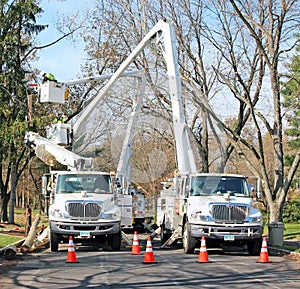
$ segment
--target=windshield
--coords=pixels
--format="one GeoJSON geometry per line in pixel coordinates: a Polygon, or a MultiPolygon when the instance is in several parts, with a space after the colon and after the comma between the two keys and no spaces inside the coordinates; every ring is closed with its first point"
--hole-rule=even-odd
{"type": "Polygon", "coordinates": [[[201,196],[218,195],[222,195],[226,193],[230,193],[230,195],[235,196],[242,196],[240,197],[250,196],[246,180],[245,178],[221,176],[197,176],[192,178],[191,188],[190,195],[193,196],[201,196]]]}
{"type": "Polygon", "coordinates": [[[59,175],[57,182],[57,193],[80,193],[83,191],[90,193],[111,193],[111,180],[109,175],[92,174],[86,175],[88,174],[68,174],[66,175],[59,175]]]}

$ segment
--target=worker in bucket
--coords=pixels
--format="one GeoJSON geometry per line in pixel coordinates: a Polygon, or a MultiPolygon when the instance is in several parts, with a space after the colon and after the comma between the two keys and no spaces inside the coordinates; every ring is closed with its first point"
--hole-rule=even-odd
{"type": "Polygon", "coordinates": [[[59,122],[64,123],[66,123],[68,121],[68,117],[63,114],[60,114],[54,118],[52,122],[54,124],[59,122]]]}
{"type": "Polygon", "coordinates": [[[48,72],[49,73],[43,72],[41,72],[41,74],[43,78],[42,83],[44,83],[48,81],[52,81],[57,82],[57,81],[54,75],[48,72]]]}

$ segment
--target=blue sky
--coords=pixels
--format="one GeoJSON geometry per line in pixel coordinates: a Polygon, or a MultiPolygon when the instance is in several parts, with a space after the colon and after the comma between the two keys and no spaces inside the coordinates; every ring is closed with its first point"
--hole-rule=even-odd
{"type": "MultiPolygon", "coordinates": [[[[66,81],[77,78],[76,76],[80,70],[80,65],[83,61],[83,43],[72,44],[70,40],[65,39],[52,46],[41,50],[39,50],[39,60],[33,64],[39,70],[53,73],[58,80],[59,81],[66,81]]],[[[53,41],[62,36],[56,29],[56,24],[58,17],[62,17],[63,14],[67,16],[86,9],[91,5],[92,1],[86,0],[42,0],[40,6],[45,11],[37,19],[38,24],[45,24],[50,25],[39,36],[39,45],[45,45],[53,41]]]]}

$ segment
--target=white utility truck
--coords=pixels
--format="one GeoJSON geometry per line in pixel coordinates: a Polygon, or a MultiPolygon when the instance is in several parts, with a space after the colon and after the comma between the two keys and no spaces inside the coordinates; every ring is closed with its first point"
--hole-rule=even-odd
{"type": "Polygon", "coordinates": [[[50,196],[49,218],[50,238],[51,251],[57,251],[60,242],[66,243],[71,234],[76,241],[85,245],[101,246],[105,243],[109,244],[113,250],[120,251],[121,239],[120,216],[120,211],[119,207],[115,205],[111,178],[110,174],[100,172],[82,171],[51,171],[50,173],[43,176],[43,191],[50,196]]]}
{"type": "Polygon", "coordinates": [[[50,234],[50,245],[51,251],[57,251],[61,242],[67,243],[69,236],[73,236],[75,241],[85,244],[92,244],[95,246],[100,246],[104,243],[110,243],[112,250],[120,250],[121,244],[121,216],[120,209],[115,203],[115,198],[113,188],[112,176],[107,173],[93,171],[92,159],[81,157],[63,147],[57,145],[33,132],[28,132],[25,137],[25,141],[27,146],[35,150],[36,155],[45,163],[52,167],[58,162],[68,167],[69,171],[51,171],[43,176],[42,181],[42,191],[45,197],[50,198],[50,205],[48,210],[50,234]]]}
{"type": "Polygon", "coordinates": [[[169,78],[169,88],[172,107],[173,125],[175,140],[177,165],[178,171],[171,182],[165,184],[157,203],[157,225],[161,227],[161,237],[164,245],[169,239],[170,242],[181,237],[183,244],[184,253],[192,253],[201,240],[202,236],[206,237],[208,243],[214,242],[220,246],[241,245],[246,245],[250,254],[259,254],[261,246],[263,227],[262,215],[253,205],[253,200],[248,189],[246,178],[240,175],[210,174],[199,173],[190,142],[184,114],[176,48],[176,37],[172,26],[168,26],[162,33],[164,48],[164,56],[167,66],[169,78]]]}
{"type": "Polygon", "coordinates": [[[175,176],[172,181],[164,183],[164,187],[157,202],[157,215],[158,223],[161,227],[161,231],[162,243],[168,243],[169,238],[174,234],[172,240],[182,238],[183,248],[185,253],[193,253],[196,247],[200,249],[200,241],[203,235],[206,237],[207,245],[222,247],[231,246],[242,246],[246,244],[249,254],[254,255],[259,254],[261,247],[263,227],[262,226],[262,216],[259,210],[253,207],[253,203],[252,196],[249,191],[247,181],[245,177],[240,175],[232,174],[196,173],[192,173],[187,175],[175,176]]]}

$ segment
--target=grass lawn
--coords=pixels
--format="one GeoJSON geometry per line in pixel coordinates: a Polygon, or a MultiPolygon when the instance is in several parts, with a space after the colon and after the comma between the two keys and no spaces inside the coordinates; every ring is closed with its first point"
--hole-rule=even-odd
{"type": "Polygon", "coordinates": [[[284,239],[288,240],[292,240],[295,239],[300,240],[300,223],[284,223],[284,239]]]}
{"type": "Polygon", "coordinates": [[[1,234],[0,232],[0,249],[9,245],[17,242],[23,239],[24,239],[24,237],[16,236],[12,236],[5,234],[1,234]]]}
{"type": "MultiPolygon", "coordinates": [[[[20,230],[25,231],[26,217],[26,209],[15,209],[14,220],[15,224],[6,224],[0,223],[0,248],[2,248],[8,245],[19,241],[25,238],[25,236],[12,236],[14,235],[1,234],[1,230],[4,231],[14,230],[18,228],[20,230]]],[[[46,228],[48,225],[48,221],[47,217],[43,216],[41,216],[41,221],[40,225],[44,224],[46,228]]],[[[32,221],[33,221],[36,215],[39,214],[39,210],[32,210],[32,221]]]]}

